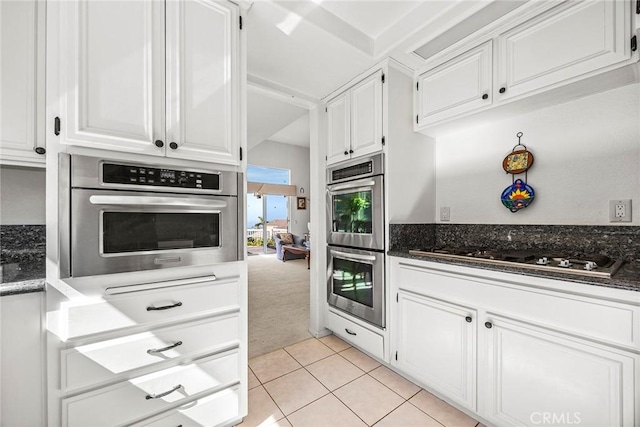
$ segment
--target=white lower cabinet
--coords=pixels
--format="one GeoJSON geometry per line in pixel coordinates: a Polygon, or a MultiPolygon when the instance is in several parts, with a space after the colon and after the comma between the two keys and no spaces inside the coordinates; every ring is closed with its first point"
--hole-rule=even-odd
{"type": "Polygon", "coordinates": [[[488,315],[488,320],[483,327],[486,331],[485,360],[486,386],[480,393],[485,403],[483,414],[487,420],[498,425],[538,425],[542,423],[558,425],[613,426],[635,426],[637,421],[634,414],[634,369],[638,370],[638,355],[602,346],[566,335],[552,332],[517,321],[488,315]]]}
{"type": "Polygon", "coordinates": [[[345,315],[340,315],[332,311],[327,311],[326,327],[336,335],[351,343],[351,344],[380,359],[384,359],[384,339],[383,335],[375,332],[352,320],[345,315]]]}
{"type": "Polygon", "coordinates": [[[231,386],[239,381],[239,358],[236,352],[213,357],[184,366],[177,366],[100,389],[96,391],[62,400],[62,415],[63,425],[83,427],[88,426],[109,426],[120,425],[153,414],[189,400],[191,397],[215,387],[231,386]]]}
{"type": "Polygon", "coordinates": [[[391,291],[395,301],[391,305],[391,340],[392,364],[396,369],[469,413],[495,426],[578,425],[585,426],[640,426],[640,299],[637,292],[503,273],[415,260],[400,261],[393,257],[390,263],[391,291]]]}
{"type": "Polygon", "coordinates": [[[397,350],[397,366],[414,377],[425,382],[469,408],[475,409],[476,317],[475,310],[454,304],[415,295],[400,291],[398,297],[398,307],[399,315],[397,350]]]}
{"type": "Polygon", "coordinates": [[[48,425],[65,427],[142,425],[225,426],[239,422],[247,410],[247,347],[246,286],[246,272],[244,263],[219,267],[219,275],[131,286],[105,287],[102,297],[73,299],[53,288],[47,292],[49,325],[48,344],[48,380],[49,402],[48,425]]]}

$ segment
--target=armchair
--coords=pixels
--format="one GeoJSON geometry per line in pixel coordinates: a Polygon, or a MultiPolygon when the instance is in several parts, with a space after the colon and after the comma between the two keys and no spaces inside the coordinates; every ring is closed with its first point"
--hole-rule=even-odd
{"type": "MultiPolygon", "coordinates": [[[[283,253],[282,246],[285,245],[282,241],[280,233],[275,234],[274,238],[276,245],[276,255],[278,260],[283,260],[283,253]]],[[[294,242],[293,245],[298,246],[303,246],[304,238],[298,235],[292,234],[294,242]]],[[[296,259],[303,258],[306,256],[303,254],[296,254],[290,253],[287,255],[287,259],[296,259]]]]}

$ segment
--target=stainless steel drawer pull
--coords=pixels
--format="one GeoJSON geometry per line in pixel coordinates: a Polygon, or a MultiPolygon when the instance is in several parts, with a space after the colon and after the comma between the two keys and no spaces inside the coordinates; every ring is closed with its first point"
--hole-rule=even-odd
{"type": "Polygon", "coordinates": [[[147,352],[148,354],[152,354],[161,353],[168,350],[175,348],[183,344],[183,342],[181,341],[179,341],[173,344],[162,348],[156,349],[148,349],[147,352]]]}
{"type": "Polygon", "coordinates": [[[157,307],[153,306],[149,306],[147,307],[147,311],[154,311],[165,310],[174,308],[182,306],[182,302],[177,302],[177,303],[170,305],[157,307]]]}
{"type": "Polygon", "coordinates": [[[353,332],[346,328],[345,327],[345,331],[349,334],[355,336],[358,334],[354,332],[353,332]]]}
{"type": "Polygon", "coordinates": [[[146,400],[162,398],[182,388],[182,384],[179,384],[173,388],[172,389],[162,393],[154,395],[155,394],[148,394],[146,397],[145,396],[146,400]]]}

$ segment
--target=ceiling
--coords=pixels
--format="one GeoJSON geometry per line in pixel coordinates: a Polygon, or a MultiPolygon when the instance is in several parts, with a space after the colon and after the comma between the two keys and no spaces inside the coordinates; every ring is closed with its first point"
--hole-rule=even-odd
{"type": "Polygon", "coordinates": [[[419,1],[399,0],[395,1],[377,0],[258,0],[251,4],[245,21],[247,33],[248,109],[248,133],[249,149],[265,140],[271,140],[304,146],[309,144],[308,116],[307,110],[354,77],[389,55],[410,68],[418,69],[425,60],[412,52],[491,3],[495,0],[435,0],[419,1]]]}

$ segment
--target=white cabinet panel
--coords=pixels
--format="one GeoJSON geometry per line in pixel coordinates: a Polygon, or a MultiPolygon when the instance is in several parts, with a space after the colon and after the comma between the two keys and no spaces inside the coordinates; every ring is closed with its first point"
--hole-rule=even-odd
{"type": "Polygon", "coordinates": [[[59,64],[63,81],[61,82],[64,111],[61,118],[61,143],[162,155],[164,150],[154,145],[154,139],[164,139],[164,5],[160,2],[94,1],[63,2],[66,20],[64,46],[59,64]]]}
{"type": "Polygon", "coordinates": [[[328,142],[327,155],[327,163],[329,164],[344,160],[349,159],[349,153],[351,141],[350,130],[350,118],[349,93],[347,92],[330,101],[327,105],[328,142]]]}
{"type": "Polygon", "coordinates": [[[197,400],[195,403],[191,402],[167,414],[149,421],[146,421],[135,425],[155,427],[174,427],[178,426],[187,427],[208,427],[220,425],[236,417],[239,413],[240,392],[236,386],[197,400]]]}
{"type": "Polygon", "coordinates": [[[483,397],[486,401],[484,417],[498,425],[539,425],[546,417],[556,421],[552,425],[619,426],[634,426],[634,363],[638,364],[639,356],[608,350],[574,338],[546,332],[519,322],[489,316],[491,329],[484,328],[487,334],[486,359],[487,387],[483,397]]]}
{"type": "Polygon", "coordinates": [[[361,82],[351,89],[351,143],[352,157],[357,157],[375,152],[381,150],[382,126],[382,70],[380,70],[361,82]]]}
{"type": "Polygon", "coordinates": [[[44,2],[32,0],[26,1],[13,0],[0,2],[0,163],[6,164],[38,166],[44,165],[44,155],[35,153],[37,147],[44,148],[43,120],[44,116],[44,2]]]}
{"type": "Polygon", "coordinates": [[[475,310],[453,304],[400,292],[398,298],[398,323],[397,366],[404,371],[471,409],[475,409],[475,388],[476,332],[477,316],[475,310]]]}
{"type": "Polygon", "coordinates": [[[201,1],[183,0],[167,2],[167,115],[168,121],[167,156],[204,161],[235,162],[239,149],[238,134],[238,59],[237,51],[238,37],[238,9],[230,3],[210,0],[201,1]]]}
{"type": "Polygon", "coordinates": [[[507,99],[540,88],[574,78],[574,77],[629,59],[631,54],[629,39],[629,2],[614,0],[591,0],[580,2],[568,2],[514,27],[498,37],[498,63],[497,86],[507,90],[502,94],[496,94],[501,99],[507,99]]]}
{"type": "Polygon", "coordinates": [[[120,383],[113,386],[62,400],[63,414],[63,425],[74,427],[120,425],[150,415],[195,395],[217,387],[229,386],[238,381],[240,376],[239,356],[236,352],[197,361],[196,363],[184,366],[178,366],[120,383]]]}
{"type": "Polygon", "coordinates": [[[423,124],[436,121],[456,115],[462,114],[491,104],[492,61],[492,42],[489,41],[460,55],[433,69],[426,72],[418,77],[418,106],[419,123],[423,124]]]}
{"type": "Polygon", "coordinates": [[[165,361],[188,355],[201,355],[224,347],[238,345],[238,337],[240,332],[239,319],[237,315],[194,323],[184,326],[155,330],[77,347],[61,351],[61,381],[62,389],[80,387],[103,381],[132,370],[159,364],[165,361]]]}
{"type": "Polygon", "coordinates": [[[326,327],[336,335],[340,337],[379,359],[384,359],[384,343],[383,336],[363,327],[352,321],[331,311],[327,311],[326,327]]]}

